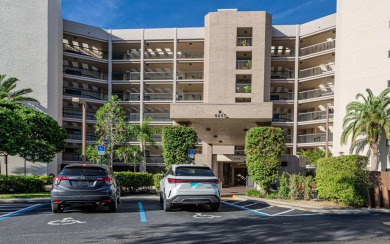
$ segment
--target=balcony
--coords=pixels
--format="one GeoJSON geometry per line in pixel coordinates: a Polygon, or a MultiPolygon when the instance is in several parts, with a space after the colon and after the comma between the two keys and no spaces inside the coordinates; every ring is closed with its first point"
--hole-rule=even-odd
{"type": "Polygon", "coordinates": [[[202,50],[187,50],[185,51],[177,51],[177,59],[203,59],[204,57],[204,51],[202,50]]]}
{"type": "Polygon", "coordinates": [[[145,51],[144,54],[144,59],[171,59],[175,58],[172,56],[174,56],[172,51],[161,50],[155,51],[149,50],[151,51],[145,51]]]}
{"type": "Polygon", "coordinates": [[[162,141],[162,136],[159,134],[152,134],[154,135],[150,135],[152,136],[150,137],[154,139],[156,143],[161,143],[162,141]]]}
{"type": "MultiPolygon", "coordinates": [[[[66,139],[75,140],[80,140],[81,142],[82,138],[82,134],[80,133],[69,133],[68,131],[68,138],[66,139]]],[[[96,141],[96,137],[97,138],[95,134],[93,133],[86,133],[86,141],[96,141]]]]}
{"type": "Polygon", "coordinates": [[[271,48],[271,54],[272,58],[277,57],[275,58],[283,57],[292,58],[290,57],[295,57],[295,49],[290,49],[285,47],[281,47],[275,48],[277,47],[271,48]]]}
{"type": "MultiPolygon", "coordinates": [[[[326,133],[320,133],[316,134],[312,134],[298,135],[298,143],[313,143],[322,142],[326,142],[326,133]]],[[[331,133],[329,133],[329,136],[328,141],[333,141],[333,134],[331,133]]]]}
{"type": "MultiPolygon", "coordinates": [[[[81,110],[65,108],[63,110],[63,117],[66,118],[82,119],[82,112],[81,110]]],[[[86,120],[96,120],[95,113],[93,112],[86,112],[86,120]]]]}
{"type": "Polygon", "coordinates": [[[285,143],[292,143],[293,141],[293,136],[291,135],[286,135],[285,139],[285,143]]]}
{"type": "Polygon", "coordinates": [[[331,40],[313,45],[306,47],[300,49],[300,56],[303,56],[321,52],[332,49],[334,49],[336,44],[336,40],[334,39],[335,40],[331,40]]]}
{"type": "Polygon", "coordinates": [[[128,117],[128,121],[131,122],[139,122],[140,120],[140,113],[130,113],[128,117]]]}
{"type": "Polygon", "coordinates": [[[292,91],[288,91],[290,92],[271,92],[270,95],[270,99],[271,101],[284,100],[292,100],[294,99],[294,95],[292,91]]]}
{"type": "Polygon", "coordinates": [[[272,122],[290,122],[294,121],[292,119],[292,114],[288,113],[284,114],[273,114],[272,122]]]}
{"type": "Polygon", "coordinates": [[[237,46],[252,46],[252,37],[237,37],[237,46]]]}
{"type": "Polygon", "coordinates": [[[236,93],[251,93],[251,83],[239,83],[241,84],[236,84],[236,93]]]}
{"type": "Polygon", "coordinates": [[[114,61],[117,60],[139,60],[140,58],[140,52],[134,51],[124,51],[122,52],[118,51],[116,52],[112,52],[112,58],[114,61]]]}
{"type": "Polygon", "coordinates": [[[107,73],[101,72],[103,71],[96,70],[82,69],[74,67],[67,66],[63,66],[63,73],[65,74],[79,76],[84,77],[97,79],[106,80],[108,79],[107,73]]]}
{"type": "Polygon", "coordinates": [[[177,80],[203,80],[203,76],[204,72],[202,71],[189,71],[183,72],[185,71],[181,71],[177,72],[177,80]]]}
{"type": "Polygon", "coordinates": [[[117,92],[113,92],[112,95],[116,95],[121,101],[140,101],[140,93],[129,93],[127,92],[123,93],[117,92]]]}
{"type": "Polygon", "coordinates": [[[74,45],[66,44],[68,43],[63,43],[63,50],[64,52],[73,53],[81,55],[83,55],[99,59],[107,59],[107,52],[104,52],[95,48],[91,48],[74,45]]]}
{"type": "Polygon", "coordinates": [[[252,67],[252,60],[237,60],[236,63],[236,69],[239,70],[250,70],[252,67]]]}
{"type": "Polygon", "coordinates": [[[171,121],[170,116],[170,114],[168,113],[144,113],[144,118],[148,118],[148,117],[152,119],[152,121],[164,121],[169,122],[171,121]]]}
{"type": "Polygon", "coordinates": [[[335,68],[335,64],[333,63],[329,63],[327,64],[323,64],[319,66],[311,68],[305,69],[299,71],[299,78],[305,78],[320,75],[333,74],[333,72],[335,68]]]}
{"type": "Polygon", "coordinates": [[[147,101],[172,101],[173,99],[173,94],[171,93],[144,93],[144,100],[147,101]]]}
{"type": "Polygon", "coordinates": [[[62,160],[65,161],[80,161],[81,163],[82,159],[81,155],[77,154],[79,153],[65,153],[65,151],[62,155],[62,160]]]}
{"type": "MultiPolygon", "coordinates": [[[[322,120],[326,119],[326,111],[314,111],[316,112],[299,113],[298,116],[298,120],[299,122],[310,121],[322,120]]],[[[329,118],[333,118],[333,113],[329,113],[329,118]]]]}
{"type": "Polygon", "coordinates": [[[316,98],[328,96],[330,96],[334,95],[334,92],[329,88],[327,89],[318,89],[310,90],[302,92],[299,92],[298,96],[299,100],[302,100],[316,98]]]}
{"type": "Polygon", "coordinates": [[[290,70],[286,69],[284,70],[277,70],[271,71],[271,79],[294,79],[295,77],[295,72],[294,70],[290,70]]]}
{"type": "Polygon", "coordinates": [[[127,80],[140,80],[140,72],[113,72],[112,75],[112,80],[122,80],[120,81],[127,80]]]}
{"type": "Polygon", "coordinates": [[[203,101],[203,92],[182,92],[177,94],[177,100],[180,101],[203,101]]]}
{"type": "Polygon", "coordinates": [[[104,101],[108,100],[108,96],[107,93],[105,93],[89,90],[85,90],[73,88],[66,87],[64,88],[63,89],[63,95],[75,97],[79,97],[83,98],[99,100],[104,101]]]}
{"type": "Polygon", "coordinates": [[[145,72],[144,75],[144,80],[173,80],[173,73],[171,72],[145,72]]]}

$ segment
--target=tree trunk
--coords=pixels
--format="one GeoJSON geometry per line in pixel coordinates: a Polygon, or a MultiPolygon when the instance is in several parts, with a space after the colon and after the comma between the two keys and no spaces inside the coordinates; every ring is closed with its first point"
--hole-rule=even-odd
{"type": "Polygon", "coordinates": [[[373,171],[378,171],[378,142],[375,142],[371,141],[370,144],[370,170],[373,171]]]}

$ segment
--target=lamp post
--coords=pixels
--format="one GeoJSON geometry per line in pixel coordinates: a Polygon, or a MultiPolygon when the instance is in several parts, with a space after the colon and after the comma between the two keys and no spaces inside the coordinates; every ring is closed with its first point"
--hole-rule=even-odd
{"type": "Polygon", "coordinates": [[[86,102],[84,99],[77,97],[72,97],[72,102],[78,103],[82,105],[82,163],[85,164],[86,162],[86,102]]]}

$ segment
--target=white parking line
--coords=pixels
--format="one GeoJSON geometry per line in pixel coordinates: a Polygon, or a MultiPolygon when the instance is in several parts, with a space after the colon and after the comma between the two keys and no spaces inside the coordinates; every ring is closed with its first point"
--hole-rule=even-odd
{"type": "Polygon", "coordinates": [[[248,200],[244,200],[240,201],[232,203],[231,204],[235,205],[242,202],[246,202],[248,200]]]}
{"type": "Polygon", "coordinates": [[[273,216],[281,215],[282,214],[290,212],[296,209],[291,209],[283,212],[282,212],[272,215],[273,216]]]}
{"type": "Polygon", "coordinates": [[[243,205],[242,207],[246,207],[258,204],[261,204],[257,202],[258,203],[252,203],[247,205],[243,205]]]}
{"type": "Polygon", "coordinates": [[[261,209],[256,209],[255,211],[263,210],[266,209],[274,207],[272,206],[267,206],[269,207],[259,208],[261,209]]]}

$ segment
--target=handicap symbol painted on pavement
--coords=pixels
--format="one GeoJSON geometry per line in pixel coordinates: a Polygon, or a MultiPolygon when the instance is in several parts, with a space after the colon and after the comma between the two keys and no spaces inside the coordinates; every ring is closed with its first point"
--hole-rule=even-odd
{"type": "Polygon", "coordinates": [[[213,218],[219,218],[222,216],[210,215],[199,213],[197,213],[192,217],[197,218],[201,218],[205,219],[208,218],[206,219],[213,218]]]}
{"type": "Polygon", "coordinates": [[[77,221],[79,220],[74,220],[74,219],[70,217],[71,218],[65,218],[61,220],[57,220],[48,222],[49,225],[67,225],[79,223],[77,224],[83,224],[87,222],[77,221]]]}

